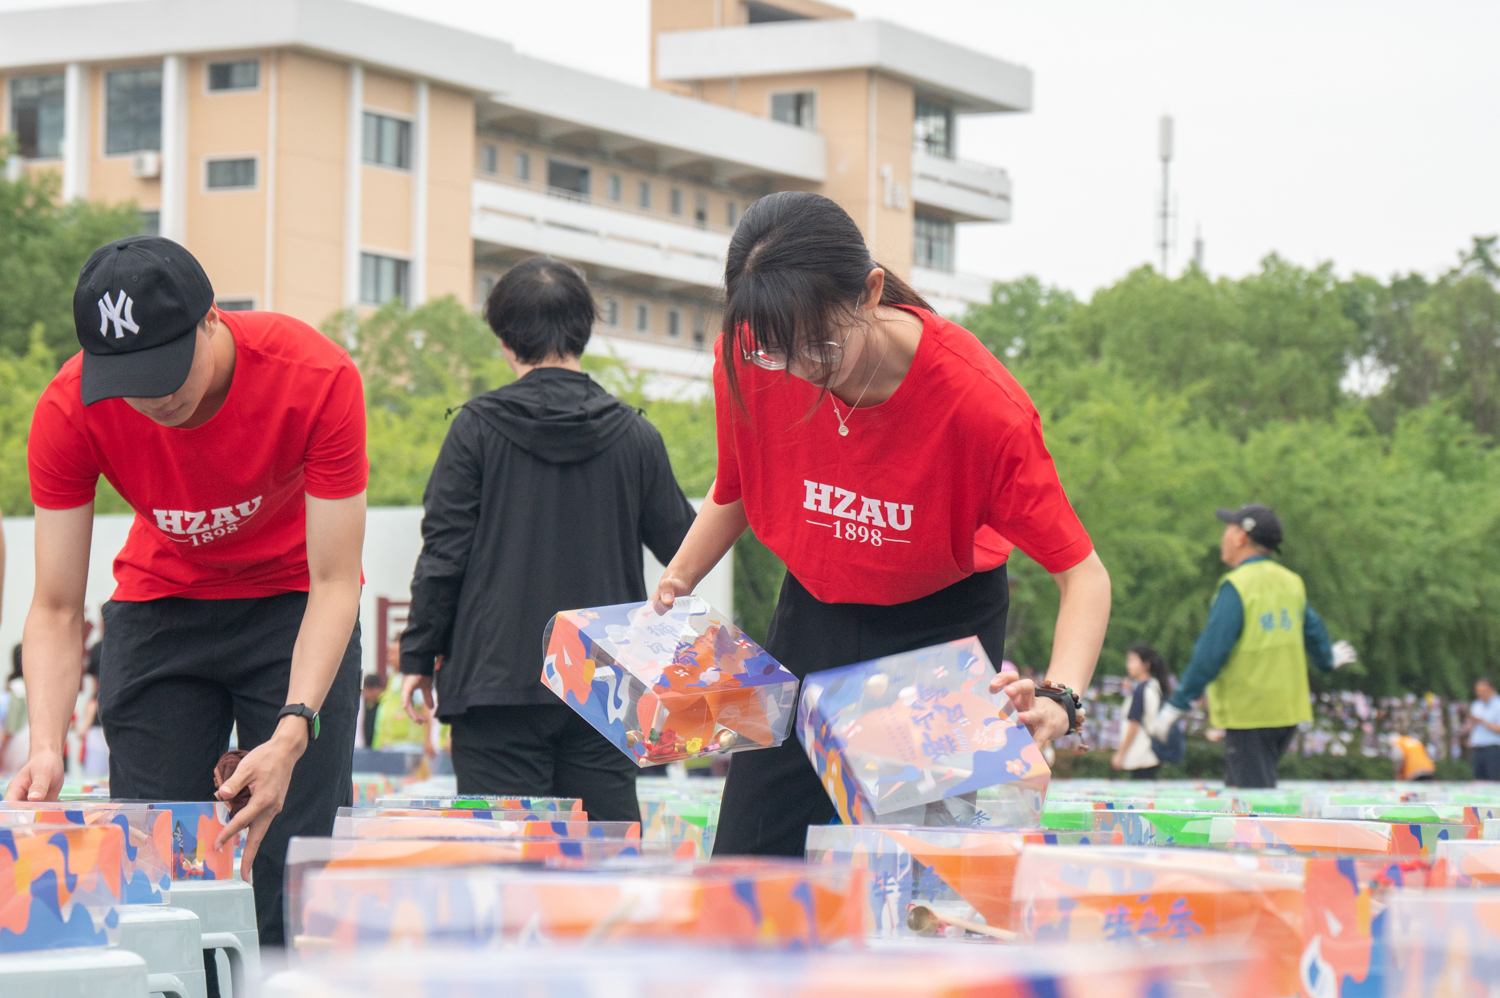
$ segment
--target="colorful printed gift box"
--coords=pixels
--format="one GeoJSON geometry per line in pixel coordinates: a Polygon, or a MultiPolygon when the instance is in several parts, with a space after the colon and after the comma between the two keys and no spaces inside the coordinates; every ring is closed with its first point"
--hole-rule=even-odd
{"type": "Polygon", "coordinates": [[[1485,821],[1482,829],[1481,838],[1485,840],[1500,840],[1500,820],[1491,818],[1485,821]]]}
{"type": "Polygon", "coordinates": [[[665,614],[657,614],[650,601],[557,613],[544,632],[543,684],[640,766],[775,746],[784,740],[794,719],[797,679],[701,597],[680,597],[665,614]]]}
{"type": "Polygon", "coordinates": [[[815,867],[801,862],[746,859],[693,864],[647,863],[585,871],[534,871],[493,867],[409,870],[369,868],[325,868],[304,877],[299,910],[292,911],[288,926],[295,949],[305,955],[331,949],[437,945],[492,948],[512,943],[599,943],[635,940],[676,941],[781,947],[819,946],[861,938],[863,881],[859,871],[815,867]]]}
{"type": "Polygon", "coordinates": [[[1491,998],[1500,979],[1500,892],[1491,890],[1407,891],[1392,892],[1386,914],[1388,939],[1387,994],[1391,998],[1491,998]]]}
{"type": "Polygon", "coordinates": [[[1436,848],[1434,862],[1435,876],[1441,886],[1459,888],[1482,887],[1500,887],[1500,843],[1480,840],[1441,841],[1436,848]]]}
{"type": "Polygon", "coordinates": [[[1265,959],[1242,948],[1204,945],[1189,951],[1164,952],[1097,947],[1015,949],[914,942],[892,950],[816,950],[768,952],[733,948],[646,945],[575,947],[561,960],[554,948],[513,948],[500,951],[421,951],[333,953],[268,980],[262,998],[409,998],[415,996],[486,998],[511,994],[552,998],[672,998],[722,995],[737,998],[1191,998],[1266,998],[1265,959]]]}
{"type": "Polygon", "coordinates": [[[0,826],[115,825],[121,829],[123,837],[123,864],[122,899],[125,904],[169,904],[173,861],[171,816],[168,812],[130,805],[112,808],[54,804],[50,808],[0,809],[0,826]]]}
{"type": "Polygon", "coordinates": [[[1431,857],[1438,841],[1466,838],[1467,830],[1462,824],[1415,823],[1408,824],[1316,818],[1215,816],[1210,827],[1210,844],[1221,849],[1283,850],[1301,853],[1431,857]]]}
{"type": "Polygon", "coordinates": [[[581,813],[583,809],[581,798],[540,797],[506,797],[456,796],[442,797],[386,796],[373,801],[373,806],[384,808],[395,808],[441,810],[471,810],[475,811],[502,810],[543,811],[581,813]]]}
{"type": "Polygon", "coordinates": [[[717,800],[656,800],[642,802],[642,839],[668,844],[671,854],[682,859],[704,859],[711,856],[721,803],[717,800]]]}
{"type": "Polygon", "coordinates": [[[339,807],[335,817],[412,817],[416,818],[500,821],[550,821],[560,817],[572,821],[587,821],[587,815],[583,812],[471,809],[407,808],[394,807],[371,806],[367,807],[339,807]]]}
{"type": "Polygon", "coordinates": [[[943,920],[951,918],[1005,930],[1011,930],[1011,891],[1015,868],[1026,843],[1090,843],[1091,833],[1078,831],[1008,830],[988,828],[938,828],[925,826],[835,825],[808,827],[805,855],[810,862],[832,866],[854,866],[864,869],[869,877],[864,920],[870,935],[881,937],[911,936],[931,933],[914,928],[910,922],[910,906],[920,904],[953,930],[950,935],[963,936],[966,930],[943,920]]]}
{"type": "Polygon", "coordinates": [[[333,838],[442,838],[463,839],[550,838],[596,838],[640,840],[640,822],[528,821],[487,821],[464,818],[418,817],[336,817],[333,838]]]}
{"type": "Polygon", "coordinates": [[[171,815],[172,880],[223,880],[237,878],[236,847],[244,836],[235,836],[215,850],[214,842],[229,820],[228,805],[216,802],[151,802],[151,808],[166,811],[171,815]]]}
{"type": "Polygon", "coordinates": [[[1209,813],[1155,810],[1122,810],[1100,809],[1092,812],[1093,830],[1096,844],[1114,844],[1130,846],[1206,846],[1211,844],[1211,830],[1215,814],[1209,813]]]}
{"type": "Polygon", "coordinates": [[[1039,815],[1051,773],[1026,728],[1015,721],[1008,698],[987,691],[995,672],[978,640],[970,638],[808,675],[798,711],[798,734],[843,823],[881,823],[895,812],[1002,784],[1012,785],[1030,798],[1032,815],[1039,815]]]}
{"type": "Polygon", "coordinates": [[[40,824],[0,827],[0,953],[112,945],[119,918],[115,909],[123,900],[125,834],[117,824],[40,824]]]}
{"type": "Polygon", "coordinates": [[[1276,984],[1267,994],[1330,998],[1379,998],[1384,992],[1384,898],[1395,888],[1427,885],[1430,875],[1426,862],[1354,857],[1220,854],[1188,849],[1097,849],[1026,846],[1016,874],[1014,892],[1018,923],[1027,938],[1043,941],[1110,941],[1129,945],[1194,946],[1214,938],[1259,945],[1271,956],[1276,984]]]}
{"type": "Polygon", "coordinates": [[[1346,805],[1331,804],[1323,806],[1321,816],[1330,819],[1382,821],[1409,824],[1413,823],[1461,825],[1466,829],[1465,838],[1481,839],[1485,821],[1500,818],[1500,804],[1424,803],[1401,803],[1346,805]]]}

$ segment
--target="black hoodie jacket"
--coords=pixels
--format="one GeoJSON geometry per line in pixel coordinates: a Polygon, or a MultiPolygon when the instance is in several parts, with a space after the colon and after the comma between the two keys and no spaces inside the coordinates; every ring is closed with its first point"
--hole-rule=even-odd
{"type": "Polygon", "coordinates": [[[437,655],[445,658],[435,677],[440,716],[448,719],[474,706],[560,703],[542,683],[542,634],[548,619],[561,610],[645,600],[642,543],[665,565],[674,556],[695,514],[676,482],[660,434],[645,418],[598,386],[586,373],[543,367],[506,386],[472,399],[455,416],[424,494],[423,549],[415,569],[409,618],[401,643],[401,672],[432,676],[437,655]]]}

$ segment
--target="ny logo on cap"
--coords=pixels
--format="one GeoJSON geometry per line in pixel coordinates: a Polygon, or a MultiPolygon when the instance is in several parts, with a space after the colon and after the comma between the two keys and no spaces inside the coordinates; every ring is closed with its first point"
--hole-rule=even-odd
{"type": "Polygon", "coordinates": [[[122,288],[116,301],[111,302],[108,292],[97,301],[101,319],[100,334],[107,338],[109,323],[114,323],[114,333],[116,340],[124,337],[123,329],[138,334],[139,328],[132,318],[133,299],[129,298],[122,288]]]}

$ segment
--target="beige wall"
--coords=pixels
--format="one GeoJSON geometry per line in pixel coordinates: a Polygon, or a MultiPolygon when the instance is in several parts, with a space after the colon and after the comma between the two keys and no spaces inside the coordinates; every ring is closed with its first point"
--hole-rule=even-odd
{"type": "Polygon", "coordinates": [[[265,53],[252,52],[187,59],[187,151],[185,209],[185,242],[203,266],[219,299],[252,297],[259,308],[265,307],[267,171],[269,144],[268,66],[265,53]],[[212,93],[207,90],[207,64],[253,57],[260,60],[260,82],[257,89],[212,93]],[[206,186],[206,170],[209,159],[251,157],[257,161],[255,188],[209,191],[206,186]]]}
{"type": "Polygon", "coordinates": [[[364,105],[367,109],[389,111],[409,118],[414,113],[414,91],[411,79],[393,76],[366,68],[364,72],[364,105]]]}
{"type": "Polygon", "coordinates": [[[694,224],[698,197],[705,198],[707,228],[729,229],[729,207],[733,203],[736,221],[756,195],[712,186],[574,153],[554,150],[515,138],[484,133],[479,135],[472,152],[475,177],[511,180],[517,178],[516,153],[528,153],[531,163],[531,184],[545,185],[547,175],[547,160],[553,158],[588,167],[590,171],[591,196],[597,202],[608,205],[608,177],[618,175],[621,179],[621,198],[619,204],[625,210],[639,210],[638,184],[643,181],[650,185],[651,212],[687,224],[694,224]],[[497,172],[492,175],[483,171],[484,148],[487,144],[497,149],[497,172]],[[682,191],[683,212],[679,217],[670,213],[673,189],[682,191]]]}
{"type": "Polygon", "coordinates": [[[475,133],[475,104],[471,94],[431,85],[428,98],[427,239],[426,293],[429,299],[452,294],[464,302],[469,299],[473,285],[473,243],[470,224],[475,133]]]}
{"type": "Polygon", "coordinates": [[[863,70],[794,74],[702,82],[701,99],[760,117],[769,117],[771,95],[780,92],[810,90],[816,92],[816,129],[826,138],[828,153],[828,178],[820,191],[843,206],[865,234],[877,259],[904,276],[910,269],[912,257],[911,159],[914,95],[910,84],[863,70]],[[891,166],[893,183],[900,183],[908,193],[904,209],[886,208],[881,167],[891,166]],[[872,103],[875,125],[872,156],[871,127],[872,103]]]}
{"type": "Polygon", "coordinates": [[[346,120],[348,96],[348,70],[347,65],[299,53],[277,53],[277,103],[276,200],[274,217],[273,308],[315,324],[342,307],[346,120]]]}

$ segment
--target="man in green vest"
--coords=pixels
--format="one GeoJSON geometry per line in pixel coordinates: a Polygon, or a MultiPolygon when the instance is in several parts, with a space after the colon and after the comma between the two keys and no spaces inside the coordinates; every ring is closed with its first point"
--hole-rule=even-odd
{"type": "Polygon", "coordinates": [[[1235,510],[1219,508],[1216,516],[1226,524],[1221,540],[1221,558],[1232,570],[1224,577],[1191,660],[1172,696],[1159,712],[1152,733],[1163,739],[1176,721],[1206,689],[1212,726],[1225,729],[1226,786],[1246,788],[1275,788],[1278,762],[1295,732],[1297,723],[1312,719],[1307,667],[1310,663],[1324,673],[1355,659],[1346,641],[1332,647],[1324,623],[1308,604],[1302,578],[1269,557],[1279,549],[1283,534],[1279,520],[1268,506],[1252,503],[1235,510]]]}

